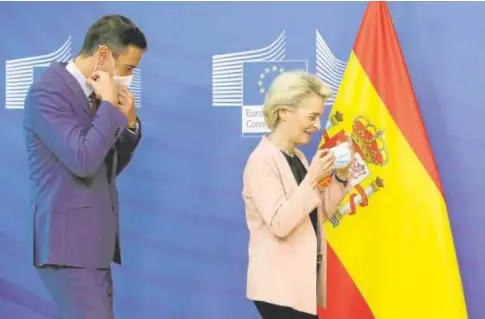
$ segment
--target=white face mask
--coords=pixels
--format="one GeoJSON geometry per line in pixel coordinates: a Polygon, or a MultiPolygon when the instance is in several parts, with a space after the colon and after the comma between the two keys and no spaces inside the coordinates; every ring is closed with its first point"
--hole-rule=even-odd
{"type": "MultiPolygon", "coordinates": [[[[118,87],[122,87],[123,86],[128,88],[131,84],[133,77],[132,75],[126,76],[120,76],[116,75],[116,70],[114,62],[114,58],[110,50],[112,61],[113,75],[114,73],[113,79],[118,87]]],[[[94,70],[93,73],[96,71],[98,64],[98,56],[97,58],[96,65],[94,70]]]]}
{"type": "Polygon", "coordinates": [[[111,57],[112,59],[112,63],[113,71],[114,75],[113,78],[117,86],[121,87],[123,86],[128,88],[131,84],[133,76],[132,75],[126,76],[120,76],[116,75],[116,70],[114,62],[114,58],[110,50],[111,57]]]}
{"type": "Polygon", "coordinates": [[[129,87],[131,84],[133,77],[132,75],[126,76],[119,76],[115,75],[114,77],[114,81],[115,81],[117,86],[121,87],[122,86],[129,88],[129,87]]]}
{"type": "Polygon", "coordinates": [[[334,167],[337,169],[343,168],[348,166],[352,159],[352,155],[350,147],[349,142],[344,142],[339,144],[331,149],[335,156],[335,160],[334,167]]]}

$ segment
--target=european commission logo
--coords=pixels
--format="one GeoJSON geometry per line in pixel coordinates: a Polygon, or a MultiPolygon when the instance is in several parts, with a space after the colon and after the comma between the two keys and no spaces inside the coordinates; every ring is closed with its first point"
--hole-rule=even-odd
{"type": "MultiPolygon", "coordinates": [[[[5,81],[6,85],[5,90],[5,109],[23,109],[27,93],[33,82],[38,78],[40,74],[54,62],[67,62],[72,58],[71,41],[71,36],[56,50],[46,54],[9,60],[5,61],[5,81]]],[[[141,107],[141,70],[136,68],[133,72],[133,80],[130,86],[130,89],[134,95],[136,107],[141,107]]]]}
{"type": "MultiPolygon", "coordinates": [[[[213,107],[241,107],[241,130],[243,136],[259,136],[270,131],[265,124],[262,109],[267,91],[273,79],[281,73],[292,70],[301,70],[308,71],[308,60],[286,59],[286,38],[284,30],[274,42],[262,49],[226,54],[214,55],[212,62],[212,101],[213,107]]],[[[316,31],[316,75],[331,87],[335,94],[325,105],[332,106],[346,68],[346,63],[336,58],[318,31],[316,31]]]]}

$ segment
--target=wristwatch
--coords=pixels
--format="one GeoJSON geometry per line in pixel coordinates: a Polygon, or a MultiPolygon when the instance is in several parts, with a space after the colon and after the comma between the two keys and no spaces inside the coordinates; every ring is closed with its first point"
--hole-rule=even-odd
{"type": "Polygon", "coordinates": [[[134,133],[136,133],[138,131],[139,127],[139,120],[137,117],[135,124],[136,125],[132,128],[128,127],[127,129],[134,133]]]}

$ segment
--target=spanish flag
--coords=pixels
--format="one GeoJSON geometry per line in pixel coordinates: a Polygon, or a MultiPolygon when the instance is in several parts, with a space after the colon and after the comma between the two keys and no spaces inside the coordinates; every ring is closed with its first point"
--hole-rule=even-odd
{"type": "Polygon", "coordinates": [[[326,148],[333,146],[350,134],[356,153],[352,171],[354,189],[342,203],[335,218],[325,225],[327,240],[327,300],[325,308],[319,308],[320,319],[466,319],[467,311],[447,211],[438,173],[389,10],[385,2],[370,2],[366,11],[339,90],[319,147],[326,148]]]}

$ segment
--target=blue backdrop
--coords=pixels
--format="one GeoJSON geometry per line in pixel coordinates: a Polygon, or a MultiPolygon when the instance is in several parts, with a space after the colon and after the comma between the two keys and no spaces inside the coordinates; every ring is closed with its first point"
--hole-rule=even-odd
{"type": "MultiPolygon", "coordinates": [[[[31,266],[29,237],[30,225],[27,165],[22,133],[22,97],[29,82],[52,59],[66,59],[77,54],[88,27],[102,15],[118,13],[132,18],[145,32],[149,41],[149,50],[141,64],[135,89],[138,93],[139,114],[144,123],[144,137],[132,163],[119,179],[124,266],[114,268],[116,314],[119,319],[186,318],[257,318],[254,308],[245,298],[245,288],[248,238],[241,195],[241,177],[246,158],[258,141],[258,130],[244,134],[242,84],[247,82],[239,66],[255,54],[267,60],[303,60],[310,71],[316,72],[317,39],[319,35],[337,59],[346,63],[366,6],[364,2],[316,3],[29,3],[0,3],[0,59],[7,75],[0,78],[0,100],[7,102],[0,110],[0,183],[0,319],[42,319],[55,317],[55,308],[31,266]]],[[[485,312],[485,195],[484,135],[485,103],[485,3],[406,3],[394,2],[389,4],[442,179],[460,265],[470,318],[482,319],[485,312]]],[[[304,149],[310,157],[318,145],[316,139],[304,149]]]]}

